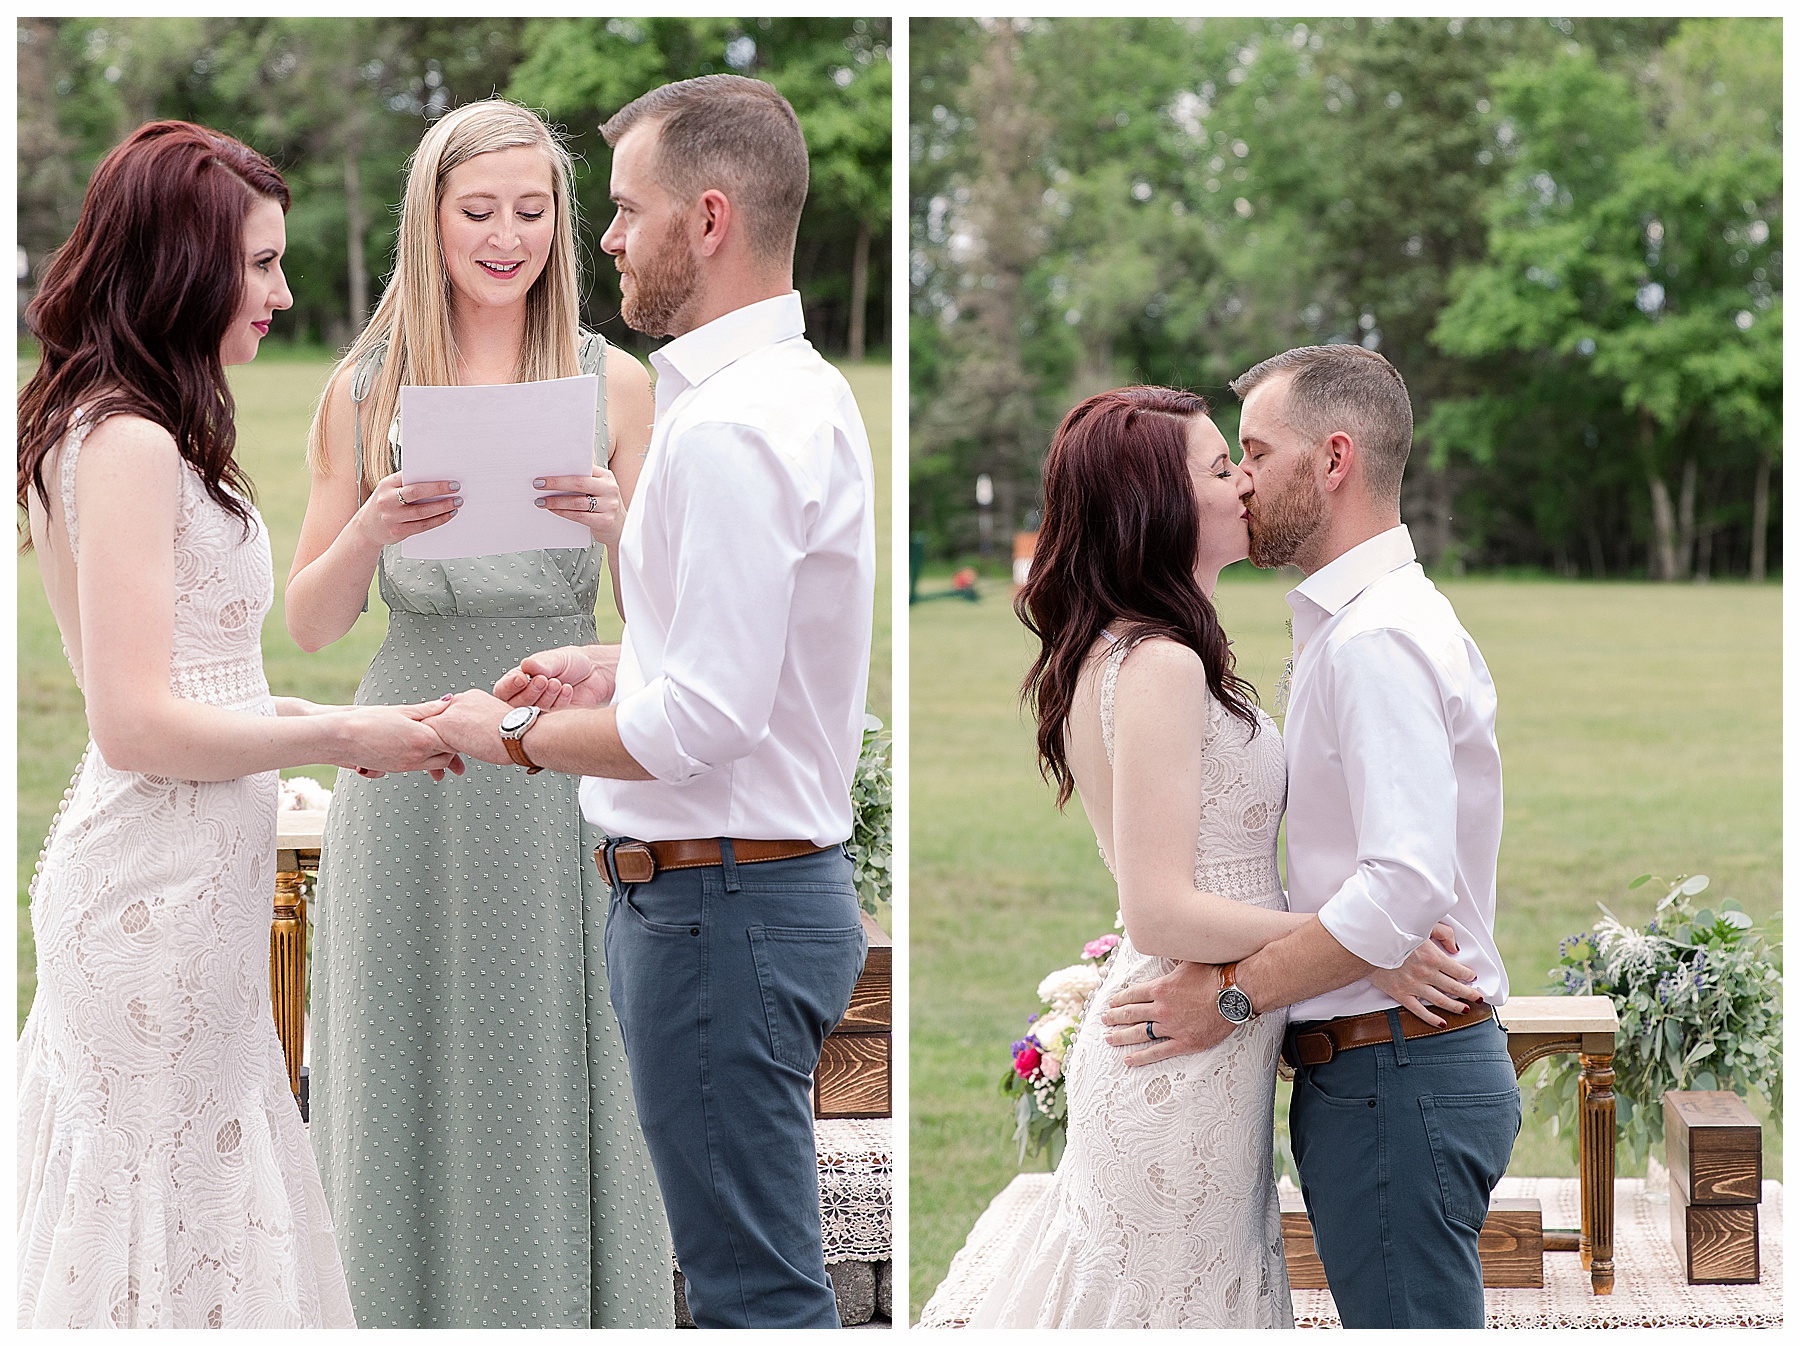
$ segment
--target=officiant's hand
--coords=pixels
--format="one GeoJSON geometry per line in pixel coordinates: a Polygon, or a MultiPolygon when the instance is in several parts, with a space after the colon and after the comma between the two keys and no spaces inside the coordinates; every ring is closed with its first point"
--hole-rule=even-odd
{"type": "Polygon", "coordinates": [[[567,646],[530,655],[496,682],[492,694],[514,707],[535,705],[545,709],[606,706],[611,703],[616,681],[616,647],[603,647],[613,652],[612,662],[595,658],[589,647],[567,646]]]}
{"type": "Polygon", "coordinates": [[[1107,1026],[1106,1039],[1112,1046],[1132,1049],[1125,1058],[1127,1066],[1142,1066],[1213,1047],[1229,1036],[1233,1026],[1218,1013],[1219,969],[1211,964],[1183,963],[1161,978],[1128,986],[1113,996],[1101,1017],[1107,1026]],[[1153,1025],[1154,1042],[1146,1031],[1146,1023],[1153,1025]]]}
{"type": "Polygon", "coordinates": [[[619,489],[612,473],[597,464],[590,476],[553,476],[534,479],[534,488],[546,493],[536,499],[537,506],[587,527],[598,542],[615,549],[623,526],[624,512],[619,489]]]}
{"type": "Polygon", "coordinates": [[[452,481],[402,483],[400,473],[396,472],[382,479],[357,511],[353,523],[371,542],[385,546],[440,526],[456,515],[463,503],[458,482],[452,481]]]}
{"type": "Polygon", "coordinates": [[[1413,950],[1398,969],[1374,969],[1366,980],[1401,1006],[1434,1026],[1443,1026],[1444,1022],[1433,1009],[1461,1013],[1483,1000],[1482,993],[1474,987],[1475,972],[1452,956],[1458,951],[1453,928],[1440,922],[1426,941],[1413,950]]]}

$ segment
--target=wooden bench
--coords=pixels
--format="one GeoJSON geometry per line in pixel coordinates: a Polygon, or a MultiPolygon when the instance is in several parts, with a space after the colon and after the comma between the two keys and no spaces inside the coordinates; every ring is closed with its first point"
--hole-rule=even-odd
{"type": "Polygon", "coordinates": [[[1595,1295],[1611,1295],[1614,1283],[1614,1183],[1616,1172],[1616,1110],[1613,1063],[1618,1022],[1616,1010],[1608,997],[1514,997],[1496,1011],[1500,1024],[1507,1031],[1508,1049],[1519,1077],[1532,1063],[1555,1054],[1576,1054],[1581,1062],[1578,1124],[1581,1218],[1579,1231],[1544,1230],[1544,1250],[1579,1252],[1595,1295]]]}

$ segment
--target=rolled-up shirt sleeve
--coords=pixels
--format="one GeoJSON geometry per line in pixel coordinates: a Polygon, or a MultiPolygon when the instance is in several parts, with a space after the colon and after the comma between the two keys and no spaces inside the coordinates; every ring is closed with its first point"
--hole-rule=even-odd
{"type": "Polygon", "coordinates": [[[1347,949],[1375,967],[1397,968],[1453,908],[1458,813],[1457,784],[1444,684],[1430,654],[1409,633],[1380,628],[1354,636],[1339,649],[1332,668],[1337,742],[1356,831],[1356,869],[1318,911],[1320,922],[1347,949]]]}
{"type": "Polygon", "coordinates": [[[671,558],[672,618],[660,665],[641,688],[616,703],[618,733],[627,752],[658,780],[677,784],[746,756],[766,738],[785,654],[789,611],[809,529],[818,510],[818,492],[801,465],[778,451],[764,433],[751,426],[713,421],[683,429],[679,464],[671,464],[666,487],[652,506],[667,514],[665,534],[683,540],[671,558]]]}

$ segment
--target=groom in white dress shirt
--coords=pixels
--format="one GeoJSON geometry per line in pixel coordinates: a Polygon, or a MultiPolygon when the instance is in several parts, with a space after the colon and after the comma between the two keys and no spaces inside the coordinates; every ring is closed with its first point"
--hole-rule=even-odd
{"type": "Polygon", "coordinates": [[[792,109],[769,84],[722,74],[666,85],[629,104],[602,129],[614,152],[611,187],[618,214],[601,243],[621,269],[624,319],[638,331],[675,338],[650,357],[657,371],[655,427],[616,558],[626,625],[623,647],[567,648],[531,656],[488,694],[465,692],[431,722],[448,744],[484,760],[582,775],[582,811],[613,839],[595,856],[612,887],[604,943],[611,995],[624,1037],[637,1108],[659,1181],[691,1312],[699,1327],[838,1327],[838,1309],[822,1256],[810,1080],[825,1036],[845,1011],[866,950],[845,842],[852,831],[850,788],[861,744],[871,631],[875,557],[872,463],[864,427],[846,381],[807,343],[791,260],[807,183],[807,149],[792,109]]]}
{"type": "Polygon", "coordinates": [[[1494,938],[1497,860],[1503,813],[1494,683],[1474,642],[1420,567],[1399,512],[1400,483],[1412,436],[1411,408],[1400,374],[1379,354],[1346,345],[1294,349],[1254,367],[1231,385],[1244,401],[1239,435],[1252,488],[1249,559],[1264,568],[1295,563],[1307,577],[1290,595],[1294,643],[1285,736],[1288,776],[1286,855],[1289,908],[1318,918],[1227,969],[1187,963],[1165,978],[1125,990],[1103,1016],[1115,1046],[1141,1046],[1148,1022],[1163,1041],[1130,1057],[1137,1066],[1210,1047],[1255,1013],[1286,1012],[1289,1024],[1283,1055],[1296,1070],[1289,1130],[1319,1254],[1345,1327],[1481,1327],[1485,1318],[1477,1243],[1492,1188],[1504,1172],[1521,1117],[1516,1077],[1491,1007],[1505,1002],[1508,984],[1494,938]],[[1397,968],[1418,949],[1432,984],[1397,1001],[1366,980],[1374,970],[1397,968]],[[1430,941],[1439,921],[1454,930],[1455,958],[1430,941]]]}

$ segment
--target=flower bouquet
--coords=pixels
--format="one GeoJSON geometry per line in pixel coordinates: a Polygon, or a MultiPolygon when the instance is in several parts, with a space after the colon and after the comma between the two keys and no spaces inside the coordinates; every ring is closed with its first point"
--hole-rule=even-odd
{"type": "Polygon", "coordinates": [[[1031,1154],[1046,1153],[1053,1168],[1060,1160],[1067,1134],[1067,1105],[1063,1068],[1091,999],[1103,981],[1105,966],[1119,946],[1120,936],[1108,933],[1085,945],[1080,963],[1054,971],[1039,984],[1038,996],[1048,1009],[1028,1016],[1028,1034],[1011,1044],[1012,1063],[1001,1079],[1001,1092],[1016,1099],[1015,1132],[1021,1166],[1031,1154]]]}
{"type": "MultiPolygon", "coordinates": [[[[1782,976],[1779,940],[1766,940],[1740,905],[1728,898],[1713,908],[1697,908],[1692,899],[1710,885],[1705,874],[1673,879],[1652,917],[1641,930],[1624,925],[1605,908],[1593,928],[1564,939],[1551,977],[1558,994],[1610,996],[1620,1017],[1614,1058],[1618,1137],[1622,1154],[1639,1163],[1663,1146],[1663,1093],[1669,1089],[1761,1091],[1777,1124],[1782,1108],[1782,976]]],[[[1535,1108],[1551,1118],[1553,1129],[1575,1132],[1580,1065],[1571,1057],[1548,1061],[1539,1076],[1535,1108]]],[[[1636,889],[1652,879],[1646,874],[1628,886],[1636,889]]]]}

